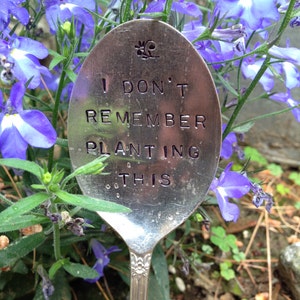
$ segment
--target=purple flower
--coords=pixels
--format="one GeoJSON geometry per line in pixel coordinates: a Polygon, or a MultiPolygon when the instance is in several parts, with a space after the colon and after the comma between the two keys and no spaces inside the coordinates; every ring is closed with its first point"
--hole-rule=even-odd
{"type": "Polygon", "coordinates": [[[299,16],[295,16],[297,17],[292,18],[290,22],[290,25],[292,28],[300,26],[300,18],[299,16]]]}
{"type": "Polygon", "coordinates": [[[240,198],[246,194],[250,191],[251,184],[248,178],[242,174],[230,170],[233,163],[229,163],[221,174],[218,180],[216,177],[211,184],[210,189],[215,193],[222,216],[225,221],[232,221],[236,222],[239,216],[239,209],[237,205],[233,203],[229,202],[229,198],[240,198]]]}
{"type": "Polygon", "coordinates": [[[28,144],[34,147],[44,148],[48,148],[54,145],[57,136],[55,131],[50,122],[42,112],[38,110],[23,110],[22,101],[25,91],[23,83],[19,82],[14,84],[11,90],[10,97],[4,106],[2,93],[0,91],[0,106],[3,110],[0,114],[0,148],[3,158],[15,158],[26,159],[26,151],[28,144]]]}
{"type": "Polygon", "coordinates": [[[279,47],[275,45],[273,45],[269,50],[269,54],[277,58],[283,59],[292,63],[294,63],[300,65],[300,49],[292,47],[279,47]]]}
{"type": "Polygon", "coordinates": [[[50,73],[48,69],[40,64],[39,59],[42,59],[48,56],[48,50],[44,45],[37,41],[24,37],[16,37],[10,41],[4,40],[0,40],[0,53],[2,64],[4,60],[4,62],[9,65],[10,70],[15,77],[19,80],[25,83],[30,80],[28,87],[33,89],[39,86],[40,82],[41,74],[46,76],[50,76],[50,73]]]}
{"type": "MultiPolygon", "coordinates": [[[[240,147],[238,146],[238,142],[237,138],[236,133],[232,132],[230,132],[225,138],[222,143],[221,153],[220,156],[224,159],[228,159],[232,156],[234,152],[238,152],[237,153],[240,159],[242,159],[244,158],[244,154],[240,147]]],[[[223,124],[222,127],[223,131],[225,130],[226,126],[226,124],[223,124]]]]}
{"type": "Polygon", "coordinates": [[[182,14],[186,14],[191,16],[196,17],[202,16],[202,13],[199,8],[195,3],[182,0],[176,0],[178,1],[173,1],[172,6],[172,10],[182,14]]]}
{"type": "Polygon", "coordinates": [[[277,69],[280,74],[284,73],[285,75],[285,84],[288,90],[300,86],[300,75],[299,71],[295,65],[295,64],[300,65],[300,50],[296,48],[292,47],[279,47],[275,45],[269,49],[269,54],[277,58],[284,60],[284,62],[280,63],[273,64],[277,69]]]}
{"type": "Polygon", "coordinates": [[[272,207],[274,203],[271,195],[263,191],[263,190],[259,184],[255,183],[251,183],[251,190],[254,194],[252,202],[256,207],[260,207],[265,201],[265,206],[266,210],[270,213],[272,207]]]}
{"type": "Polygon", "coordinates": [[[3,0],[1,1],[0,12],[0,31],[2,31],[7,28],[7,27],[10,22],[10,15],[12,15],[20,21],[23,25],[27,25],[29,21],[29,14],[27,10],[19,5],[27,0],[3,0]]]}
{"type": "MultiPolygon", "coordinates": [[[[277,0],[277,4],[279,4],[278,12],[279,11],[281,13],[285,13],[287,10],[290,4],[290,0],[277,0]]],[[[297,0],[294,5],[294,10],[298,9],[300,6],[300,1],[298,0],[297,0]]]]}
{"type": "Polygon", "coordinates": [[[271,20],[278,21],[280,16],[274,0],[263,0],[265,1],[257,0],[215,0],[216,4],[215,11],[215,15],[219,14],[221,18],[226,16],[226,19],[239,19],[242,24],[249,28],[253,30],[264,29],[264,22],[267,20],[271,20]]]}
{"type": "MultiPolygon", "coordinates": [[[[182,0],[177,0],[172,3],[172,10],[182,14],[186,14],[191,16],[196,17],[202,16],[202,13],[199,8],[195,3],[182,0]]],[[[146,13],[162,12],[163,11],[165,6],[166,0],[155,0],[151,2],[150,2],[145,12],[146,13]]]]}
{"type": "Polygon", "coordinates": [[[241,52],[245,52],[245,38],[246,36],[245,29],[242,24],[239,24],[232,26],[229,28],[216,28],[212,33],[212,37],[213,37],[220,40],[231,42],[233,42],[233,49],[236,49],[241,52]]]}
{"type": "Polygon", "coordinates": [[[298,68],[293,64],[288,61],[287,61],[280,63],[276,64],[277,69],[278,69],[280,74],[284,73],[285,75],[285,85],[287,89],[292,89],[300,86],[300,74],[298,68]]]}
{"type": "Polygon", "coordinates": [[[204,40],[196,41],[206,29],[206,27],[202,25],[201,21],[192,21],[186,24],[185,23],[182,33],[189,41],[194,42],[195,47],[201,55],[207,62],[212,64],[214,68],[218,69],[221,65],[213,63],[222,62],[233,58],[236,53],[236,50],[240,51],[244,51],[245,37],[245,32],[243,31],[243,27],[237,25],[229,28],[219,28],[215,29],[212,33],[212,40],[204,40]]]}
{"type": "MultiPolygon", "coordinates": [[[[245,78],[253,80],[257,74],[261,67],[265,59],[261,58],[256,59],[256,56],[249,56],[244,59],[241,67],[242,73],[245,78]]],[[[273,72],[269,69],[267,69],[261,77],[259,81],[262,86],[264,90],[268,92],[272,90],[274,86],[274,76],[273,72]]]]}
{"type": "Polygon", "coordinates": [[[90,283],[94,283],[104,276],[104,269],[109,263],[110,262],[109,255],[114,252],[120,251],[120,250],[117,246],[113,246],[108,249],[107,249],[99,242],[95,239],[91,239],[91,246],[94,254],[97,259],[96,263],[93,267],[98,273],[98,277],[90,279],[86,279],[86,281],[90,283]]]}
{"type": "Polygon", "coordinates": [[[45,300],[49,300],[50,298],[50,296],[52,296],[55,290],[55,289],[47,273],[43,267],[42,265],[38,265],[37,270],[38,274],[41,276],[42,280],[42,289],[44,297],[45,300]]]}
{"type": "Polygon", "coordinates": [[[94,21],[92,15],[87,11],[90,10],[95,11],[95,1],[93,0],[44,0],[44,4],[46,9],[46,18],[48,23],[50,27],[51,32],[54,33],[57,31],[59,22],[63,23],[68,20],[70,20],[74,17],[83,22],[85,26],[93,28],[94,26],[94,21]]]}
{"type": "Polygon", "coordinates": [[[270,99],[287,104],[290,107],[294,107],[296,108],[292,109],[292,112],[297,121],[300,122],[300,103],[293,99],[291,95],[291,91],[289,90],[288,89],[286,93],[277,93],[270,96],[270,99]]]}
{"type": "MultiPolygon", "coordinates": [[[[300,64],[300,50],[296,48],[290,47],[283,48],[275,46],[272,46],[269,50],[269,54],[275,57],[271,60],[271,65],[272,69],[268,68],[261,77],[259,81],[265,91],[269,92],[273,89],[275,84],[274,79],[275,73],[280,75],[284,75],[285,79],[285,84],[288,90],[300,86],[300,73],[295,64],[300,64]],[[275,58],[285,61],[278,63],[274,58],[275,58]]],[[[264,58],[259,58],[255,55],[244,58],[242,65],[242,73],[245,78],[253,80],[260,69],[264,61],[264,58]]],[[[258,47],[259,45],[258,43],[254,48],[258,47]]]]}

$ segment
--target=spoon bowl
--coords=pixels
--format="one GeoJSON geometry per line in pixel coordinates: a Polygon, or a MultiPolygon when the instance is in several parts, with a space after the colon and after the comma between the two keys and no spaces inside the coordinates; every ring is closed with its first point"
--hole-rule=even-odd
{"type": "Polygon", "coordinates": [[[158,242],[187,219],[203,201],[215,174],[218,164],[221,140],[221,123],[219,103],[212,77],[205,63],[189,41],[175,29],[168,25],[159,21],[143,19],[127,22],[115,28],[102,38],[86,59],[79,73],[72,92],[69,110],[68,131],[70,158],[75,169],[91,161],[97,156],[108,155],[108,165],[105,170],[106,175],[86,175],[77,177],[82,192],[87,195],[121,204],[130,208],[131,213],[113,213],[99,212],[99,215],[119,233],[129,247],[131,255],[131,300],[147,299],[147,284],[152,252],[158,242]]]}

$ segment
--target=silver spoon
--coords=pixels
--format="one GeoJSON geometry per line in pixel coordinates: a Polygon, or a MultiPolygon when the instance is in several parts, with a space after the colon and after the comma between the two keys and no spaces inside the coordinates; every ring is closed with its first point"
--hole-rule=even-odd
{"type": "Polygon", "coordinates": [[[166,235],[186,220],[203,200],[214,177],[218,163],[221,137],[220,109],[215,87],[208,69],[202,59],[192,45],[174,28],[159,21],[144,19],[131,21],[116,27],[101,39],[86,59],[79,73],[73,89],[70,103],[68,125],[68,136],[71,161],[75,169],[103,154],[109,155],[108,165],[105,170],[109,175],[100,175],[78,176],[77,180],[83,192],[90,196],[118,203],[131,208],[132,213],[109,213],[99,212],[100,216],[120,234],[130,249],[131,273],[130,300],[147,300],[149,272],[152,252],[156,244],[166,235]]]}

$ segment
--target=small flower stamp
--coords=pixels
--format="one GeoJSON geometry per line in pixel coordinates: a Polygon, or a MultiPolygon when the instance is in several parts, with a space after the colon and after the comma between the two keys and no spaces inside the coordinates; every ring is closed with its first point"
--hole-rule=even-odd
{"type": "Polygon", "coordinates": [[[139,41],[137,46],[136,44],[135,47],[137,50],[137,55],[143,59],[146,60],[150,58],[157,58],[160,56],[154,55],[153,56],[153,52],[157,49],[156,43],[154,41],[150,40],[146,41],[139,41]]]}

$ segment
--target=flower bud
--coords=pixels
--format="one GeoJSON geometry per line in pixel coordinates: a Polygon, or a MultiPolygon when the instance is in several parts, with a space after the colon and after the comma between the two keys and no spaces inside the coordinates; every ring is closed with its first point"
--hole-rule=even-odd
{"type": "Polygon", "coordinates": [[[42,177],[42,182],[47,185],[48,184],[51,182],[52,178],[52,174],[49,172],[47,172],[43,174],[42,177]]]}
{"type": "Polygon", "coordinates": [[[109,157],[107,156],[101,156],[83,166],[82,166],[75,170],[73,174],[74,176],[83,175],[94,175],[99,174],[103,171],[107,164],[103,162],[109,157]]]}
{"type": "Polygon", "coordinates": [[[5,248],[9,245],[9,240],[7,236],[3,235],[1,235],[0,238],[0,250],[4,249],[5,248]]]}
{"type": "Polygon", "coordinates": [[[71,26],[71,22],[67,21],[61,25],[62,29],[67,33],[68,36],[70,34],[71,26]]]}
{"type": "Polygon", "coordinates": [[[59,184],[52,184],[49,186],[49,190],[54,193],[58,192],[60,189],[60,188],[59,184]]]}
{"type": "Polygon", "coordinates": [[[24,228],[20,230],[21,232],[24,236],[28,236],[33,234],[38,233],[43,231],[43,227],[39,224],[35,224],[37,225],[34,225],[24,228]]]}
{"type": "Polygon", "coordinates": [[[59,184],[61,181],[64,175],[64,170],[59,170],[61,171],[57,171],[53,173],[53,184],[59,184]]]}

